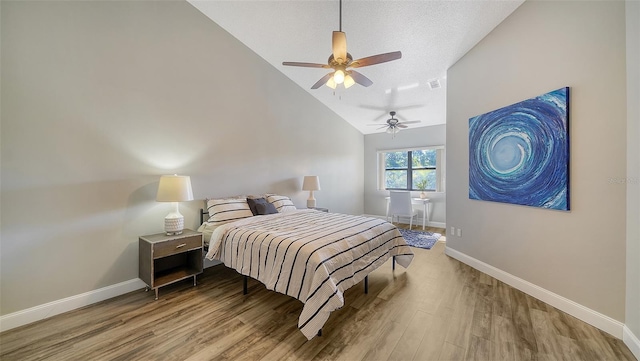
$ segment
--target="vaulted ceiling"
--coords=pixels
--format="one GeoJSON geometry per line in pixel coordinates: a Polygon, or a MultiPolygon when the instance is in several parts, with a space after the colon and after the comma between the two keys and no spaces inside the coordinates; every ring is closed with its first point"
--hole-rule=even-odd
{"type": "MultiPolygon", "coordinates": [[[[332,32],[340,28],[340,4],[338,0],[234,1],[188,0],[195,7],[364,134],[384,131],[381,127],[389,117],[389,111],[396,111],[400,121],[421,120],[414,127],[442,124],[446,123],[446,74],[448,69],[519,6],[525,0],[468,0],[464,1],[432,0],[425,1],[357,0],[343,0],[342,5],[342,31],[346,33],[348,52],[356,59],[387,52],[402,51],[402,59],[357,69],[374,83],[367,88],[357,84],[348,89],[339,86],[334,90],[325,85],[312,91],[311,86],[332,70],[319,68],[288,67],[281,65],[283,61],[318,63],[326,64],[332,50],[332,32]],[[437,80],[439,87],[433,88],[429,85],[437,80]]],[[[495,61],[500,61],[498,53],[495,61]]]]}

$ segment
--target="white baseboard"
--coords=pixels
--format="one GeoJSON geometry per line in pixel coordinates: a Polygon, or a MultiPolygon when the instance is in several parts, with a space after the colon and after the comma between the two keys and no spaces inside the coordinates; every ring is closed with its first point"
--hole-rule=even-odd
{"type": "MultiPolygon", "coordinates": [[[[636,358],[640,360],[640,341],[626,325],[607,316],[599,313],[563,297],[471,257],[446,246],[445,254],[456,259],[551,305],[622,340],[629,348],[636,358]]],[[[9,314],[0,317],[0,332],[2,332],[92,304],[146,287],[142,280],[137,278],[128,281],[62,299],[9,314]]]]}
{"type": "Polygon", "coordinates": [[[433,227],[446,229],[446,223],[440,222],[428,221],[427,224],[428,227],[433,227]]]}
{"type": "Polygon", "coordinates": [[[633,334],[629,328],[625,325],[624,327],[623,334],[623,341],[627,346],[636,358],[636,359],[640,360],[640,341],[637,336],[633,334]]]}
{"type": "MultiPolygon", "coordinates": [[[[446,229],[446,223],[441,222],[427,221],[427,222],[426,226],[431,227],[443,228],[446,229]]],[[[386,220],[388,218],[385,216],[377,215],[363,214],[363,216],[375,218],[384,219],[386,220]]],[[[401,223],[408,224],[409,224],[409,218],[401,218],[401,223]]],[[[422,225],[422,219],[419,215],[417,222],[416,220],[415,224],[420,225],[422,225]]]]}
{"type": "Polygon", "coordinates": [[[619,339],[623,339],[623,330],[626,326],[622,323],[607,316],[547,290],[492,266],[446,246],[445,254],[454,258],[509,285],[534,297],[575,317],[601,330],[606,332],[619,339]]]}
{"type": "Polygon", "coordinates": [[[140,279],[136,278],[131,280],[73,296],[9,314],[0,317],[0,332],[21,326],[89,305],[133,291],[143,288],[147,285],[140,279]]]}

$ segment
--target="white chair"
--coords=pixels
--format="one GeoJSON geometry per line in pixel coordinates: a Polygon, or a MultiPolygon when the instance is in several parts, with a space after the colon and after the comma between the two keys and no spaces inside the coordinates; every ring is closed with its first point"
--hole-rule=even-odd
{"type": "Polygon", "coordinates": [[[390,201],[388,210],[387,219],[388,220],[390,214],[391,216],[391,221],[393,224],[393,217],[397,215],[399,223],[400,216],[410,218],[410,228],[412,227],[413,217],[417,217],[418,211],[413,208],[411,196],[411,192],[401,191],[390,191],[390,201]]]}

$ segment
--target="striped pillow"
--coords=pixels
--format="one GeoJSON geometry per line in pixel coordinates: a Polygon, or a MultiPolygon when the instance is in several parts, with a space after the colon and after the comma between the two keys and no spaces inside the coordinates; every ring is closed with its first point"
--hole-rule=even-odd
{"type": "Polygon", "coordinates": [[[293,211],[297,209],[289,197],[273,194],[265,194],[266,199],[269,203],[273,204],[279,213],[293,211]]]}
{"type": "Polygon", "coordinates": [[[207,209],[210,217],[207,222],[217,225],[253,216],[245,197],[238,197],[236,198],[212,199],[207,199],[207,209]]]}

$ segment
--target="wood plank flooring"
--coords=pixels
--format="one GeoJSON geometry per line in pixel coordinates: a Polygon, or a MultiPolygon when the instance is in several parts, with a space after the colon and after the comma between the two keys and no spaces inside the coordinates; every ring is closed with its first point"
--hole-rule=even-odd
{"type": "MultiPolygon", "coordinates": [[[[249,295],[242,296],[242,278],[234,271],[219,265],[205,270],[194,288],[189,280],[160,289],[160,299],[155,302],[153,293],[141,290],[0,334],[0,360],[7,360],[378,360],[636,360],[623,342],[585,323],[445,255],[443,242],[438,242],[432,250],[414,249],[416,256],[408,271],[399,266],[392,272],[390,261],[369,276],[369,295],[364,295],[362,286],[356,286],[345,292],[345,306],[332,314],[323,331],[323,336],[307,341],[297,328],[297,320],[303,304],[293,298],[269,291],[257,281],[249,280],[249,295]]],[[[443,234],[445,229],[430,229],[443,234]]]]}

